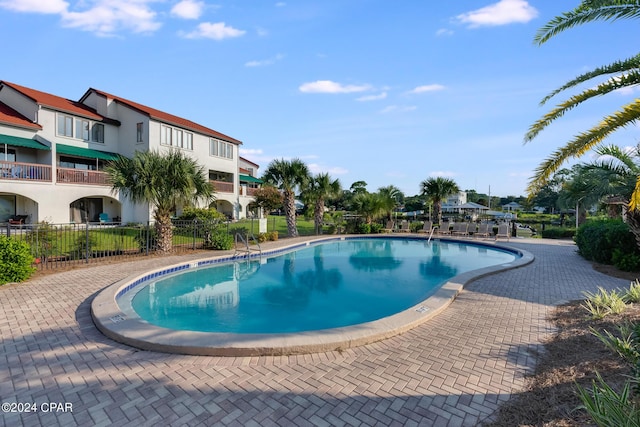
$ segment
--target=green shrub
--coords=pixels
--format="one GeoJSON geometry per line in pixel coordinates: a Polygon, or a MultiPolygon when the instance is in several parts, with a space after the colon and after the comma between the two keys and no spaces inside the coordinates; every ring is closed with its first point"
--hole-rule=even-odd
{"type": "Polygon", "coordinates": [[[215,209],[209,209],[197,208],[190,207],[184,209],[181,216],[177,220],[194,220],[196,219],[201,222],[216,221],[226,221],[227,217],[223,214],[219,212],[215,209]]]}
{"type": "Polygon", "coordinates": [[[622,254],[635,254],[640,256],[640,251],[637,246],[634,235],[630,231],[628,225],[619,220],[600,220],[596,221],[590,221],[579,227],[576,233],[575,239],[579,254],[586,259],[606,264],[613,264],[613,254],[616,249],[620,250],[622,254]]]}
{"type": "Polygon", "coordinates": [[[371,225],[366,223],[361,223],[356,226],[355,233],[360,234],[370,234],[371,232],[371,225]]]}
{"type": "Polygon", "coordinates": [[[41,258],[42,262],[45,262],[47,258],[56,255],[58,248],[57,229],[47,222],[43,221],[26,233],[25,240],[30,246],[33,254],[38,258],[41,258]]]}
{"type": "Polygon", "coordinates": [[[36,269],[32,266],[34,259],[30,251],[30,246],[24,242],[15,240],[6,236],[0,235],[0,285],[10,282],[21,282],[29,278],[36,269]]]}
{"type": "Polygon", "coordinates": [[[223,231],[216,231],[211,234],[211,239],[210,248],[216,250],[231,250],[234,246],[234,237],[231,235],[223,231]]]}
{"type": "Polygon", "coordinates": [[[375,234],[377,233],[381,233],[384,227],[382,224],[376,223],[372,223],[370,227],[370,233],[374,233],[375,234]]]}
{"type": "Polygon", "coordinates": [[[640,255],[633,253],[625,253],[619,249],[614,249],[612,256],[612,264],[617,268],[623,271],[638,271],[640,268],[640,255]]]}
{"type": "Polygon", "coordinates": [[[587,299],[583,307],[589,311],[594,319],[600,319],[609,314],[617,314],[621,313],[626,309],[626,305],[623,294],[618,290],[607,291],[603,288],[599,287],[596,293],[585,292],[584,294],[587,299]]]}
{"type": "Polygon", "coordinates": [[[573,238],[575,234],[575,228],[574,228],[548,226],[543,230],[541,232],[541,236],[544,238],[554,239],[569,238],[573,238]]]}

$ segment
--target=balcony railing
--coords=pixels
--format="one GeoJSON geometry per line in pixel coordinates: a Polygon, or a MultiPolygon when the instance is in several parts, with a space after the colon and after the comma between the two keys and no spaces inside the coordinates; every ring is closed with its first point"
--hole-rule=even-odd
{"type": "Polygon", "coordinates": [[[75,184],[98,185],[109,185],[106,173],[101,171],[87,170],[67,168],[59,168],[57,170],[57,183],[64,184],[75,184]]]}
{"type": "Polygon", "coordinates": [[[11,180],[28,181],[47,182],[51,182],[52,179],[51,166],[29,163],[14,162],[0,161],[0,180],[10,179],[11,180]]]}
{"type": "Polygon", "coordinates": [[[232,182],[228,182],[218,181],[211,180],[210,183],[213,185],[216,192],[225,193],[234,193],[234,185],[232,182]]]}
{"type": "Polygon", "coordinates": [[[240,195],[243,196],[254,196],[256,191],[258,190],[258,188],[254,188],[242,186],[240,188],[240,195]]]}

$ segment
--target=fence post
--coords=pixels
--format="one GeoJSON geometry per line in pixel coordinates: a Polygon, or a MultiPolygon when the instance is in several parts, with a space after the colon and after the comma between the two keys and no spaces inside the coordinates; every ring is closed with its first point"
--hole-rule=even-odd
{"type": "Polygon", "coordinates": [[[197,249],[196,248],[196,238],[197,232],[196,227],[197,229],[198,222],[197,218],[194,218],[193,223],[193,250],[197,249]]]}
{"type": "Polygon", "coordinates": [[[9,223],[7,223],[7,237],[10,237],[11,235],[11,224],[9,223]]]}
{"type": "Polygon", "coordinates": [[[149,254],[150,236],[150,221],[147,221],[147,225],[145,233],[146,233],[145,240],[146,238],[146,246],[145,244],[146,250],[145,248],[146,254],[144,255],[148,256],[149,254]]]}
{"type": "Polygon", "coordinates": [[[89,263],[90,250],[89,233],[89,222],[87,219],[85,230],[85,252],[86,250],[85,259],[85,263],[89,263]]]}

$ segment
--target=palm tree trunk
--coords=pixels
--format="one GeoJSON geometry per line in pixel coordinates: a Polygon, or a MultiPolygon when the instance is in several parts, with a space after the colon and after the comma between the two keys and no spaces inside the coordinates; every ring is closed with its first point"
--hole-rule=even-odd
{"type": "Polygon", "coordinates": [[[156,219],[155,226],[158,238],[158,250],[163,253],[167,253],[172,251],[172,241],[173,233],[172,224],[169,216],[157,216],[156,219]]]}
{"type": "Polygon", "coordinates": [[[640,248],[640,210],[635,210],[629,209],[626,214],[626,221],[631,231],[634,235],[638,248],[640,248]]]}
{"type": "Polygon", "coordinates": [[[435,220],[440,226],[442,222],[441,213],[441,202],[437,201],[436,200],[433,204],[433,216],[435,220]]]}
{"type": "Polygon", "coordinates": [[[285,193],[284,211],[286,218],[288,233],[289,237],[298,237],[298,231],[296,225],[296,218],[295,199],[293,193],[285,193]]]}

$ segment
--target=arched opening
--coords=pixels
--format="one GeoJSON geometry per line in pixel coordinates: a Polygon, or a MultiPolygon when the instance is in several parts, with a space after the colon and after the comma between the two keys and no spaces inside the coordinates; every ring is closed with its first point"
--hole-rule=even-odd
{"type": "Polygon", "coordinates": [[[228,201],[224,200],[217,200],[209,206],[214,208],[225,215],[230,219],[234,219],[234,208],[233,204],[228,201]]]}
{"type": "Polygon", "coordinates": [[[74,200],[69,206],[69,221],[73,223],[102,222],[120,222],[121,216],[121,203],[117,200],[110,197],[98,196],[94,197],[84,197],[74,200]]]}
{"type": "Polygon", "coordinates": [[[0,193],[0,223],[5,223],[12,219],[16,219],[20,217],[20,223],[34,223],[39,221],[38,204],[36,201],[21,195],[13,193],[0,193]]]}

